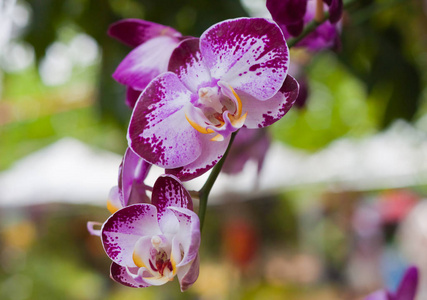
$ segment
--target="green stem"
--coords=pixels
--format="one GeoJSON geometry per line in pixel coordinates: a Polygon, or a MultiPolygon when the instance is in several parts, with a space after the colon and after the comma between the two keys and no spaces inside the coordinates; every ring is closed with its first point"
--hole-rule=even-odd
{"type": "Polygon", "coordinates": [[[200,230],[202,230],[204,222],[207,205],[208,197],[211,190],[221,170],[225,160],[228,154],[235,137],[238,131],[232,133],[229,144],[223,156],[220,160],[215,166],[209,176],[207,180],[199,192],[199,211],[198,213],[200,221],[200,230]]]}

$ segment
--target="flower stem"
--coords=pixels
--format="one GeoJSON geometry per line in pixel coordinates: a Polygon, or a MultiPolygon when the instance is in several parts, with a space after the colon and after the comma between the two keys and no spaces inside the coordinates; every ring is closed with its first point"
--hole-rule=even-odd
{"type": "Polygon", "coordinates": [[[207,180],[199,192],[199,211],[198,213],[200,221],[200,230],[202,230],[204,222],[207,205],[208,197],[211,190],[220,172],[231,147],[235,137],[238,131],[232,133],[229,144],[223,156],[220,160],[215,166],[209,176],[207,180]]]}

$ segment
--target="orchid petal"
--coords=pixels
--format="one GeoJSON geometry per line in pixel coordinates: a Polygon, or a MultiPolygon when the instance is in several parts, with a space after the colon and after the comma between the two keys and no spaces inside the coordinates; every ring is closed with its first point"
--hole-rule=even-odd
{"type": "Polygon", "coordinates": [[[149,284],[152,285],[157,286],[162,285],[166,283],[171,280],[172,280],[173,277],[167,276],[160,276],[156,277],[144,277],[143,280],[149,284]]]}
{"type": "Polygon", "coordinates": [[[343,0],[333,0],[331,1],[325,1],[327,2],[331,2],[327,5],[329,5],[329,21],[334,24],[335,23],[337,23],[341,18],[343,10],[343,0]]]}
{"type": "Polygon", "coordinates": [[[197,256],[193,261],[192,263],[187,264],[187,265],[180,268],[177,274],[178,279],[180,284],[181,291],[183,292],[189,288],[197,279],[199,275],[199,266],[200,262],[198,254],[197,256]]]}
{"type": "Polygon", "coordinates": [[[166,209],[168,207],[183,207],[192,210],[193,206],[191,197],[187,190],[182,185],[180,181],[174,175],[162,175],[157,179],[153,188],[152,199],[152,204],[156,206],[158,211],[158,215],[159,225],[163,233],[168,234],[174,234],[177,232],[179,225],[177,218],[172,212],[166,209]]]}
{"type": "Polygon", "coordinates": [[[177,40],[168,36],[161,36],[149,40],[131,51],[123,60],[119,65],[113,74],[113,78],[120,83],[131,87],[138,90],[143,90],[151,80],[161,73],[167,71],[170,56],[173,50],[178,44],[177,40]]]}
{"type": "Polygon", "coordinates": [[[127,268],[119,265],[113,262],[111,265],[110,270],[110,274],[111,278],[117,282],[129,287],[137,288],[141,288],[150,286],[150,284],[141,281],[141,282],[136,281],[127,271],[127,268]]]}
{"type": "MultiPolygon", "coordinates": [[[[280,24],[289,25],[298,23],[302,20],[306,12],[307,0],[267,0],[266,6],[270,13],[274,21],[280,24]]],[[[295,34],[299,35],[301,32],[295,34]]]]}
{"type": "Polygon", "coordinates": [[[200,48],[204,62],[210,70],[212,78],[225,81],[233,87],[236,91],[239,90],[249,94],[256,98],[263,100],[271,98],[279,90],[283,83],[287,73],[289,62],[288,48],[285,41],[281,30],[275,22],[261,18],[242,18],[224,21],[214,25],[204,32],[200,39],[200,48]]]}
{"type": "Polygon", "coordinates": [[[97,222],[93,222],[89,221],[88,223],[87,221],[87,229],[91,235],[100,236],[101,234],[101,230],[97,229],[94,229],[95,226],[102,226],[102,223],[97,222]]]}
{"type": "Polygon", "coordinates": [[[175,215],[179,222],[179,229],[177,233],[174,238],[173,247],[183,248],[184,255],[181,260],[177,265],[178,268],[185,265],[194,260],[198,253],[199,248],[200,244],[200,222],[198,216],[194,212],[184,208],[178,207],[169,207],[166,209],[172,211],[175,215]]]}
{"type": "Polygon", "coordinates": [[[111,215],[103,225],[101,231],[101,237],[106,254],[116,263],[122,266],[136,266],[133,261],[132,256],[136,242],[143,236],[151,236],[161,234],[157,219],[157,210],[154,205],[146,204],[135,204],[124,208],[111,215]]]}
{"type": "Polygon", "coordinates": [[[289,32],[290,35],[295,37],[300,35],[302,33],[304,26],[304,22],[303,20],[299,20],[301,21],[291,24],[290,24],[286,26],[283,25],[281,26],[282,30],[285,29],[289,32]]]}
{"type": "Polygon", "coordinates": [[[416,267],[412,267],[408,268],[402,280],[396,293],[396,299],[401,300],[411,300],[415,299],[419,279],[419,275],[418,270],[416,267]]]}
{"type": "Polygon", "coordinates": [[[202,147],[199,138],[200,134],[185,120],[185,107],[191,99],[191,92],[182,84],[174,73],[168,72],[160,75],[149,84],[138,101],[134,109],[131,119],[128,132],[128,139],[130,146],[134,152],[149,162],[164,168],[174,168],[186,165],[194,161],[200,156],[202,147]]]}
{"type": "Polygon", "coordinates": [[[140,157],[129,148],[128,147],[123,158],[122,169],[122,174],[121,178],[122,182],[122,190],[124,201],[125,201],[124,206],[137,203],[145,202],[149,202],[147,197],[145,193],[145,186],[144,181],[146,178],[151,167],[151,165],[140,157]]]}
{"type": "Polygon", "coordinates": [[[172,174],[179,178],[182,181],[187,181],[195,178],[201,175],[210,169],[221,159],[227,148],[230,138],[229,136],[222,141],[211,141],[212,135],[205,134],[200,136],[201,146],[201,151],[204,155],[201,155],[193,162],[178,168],[165,170],[168,174],[172,174]]]}
{"type": "Polygon", "coordinates": [[[155,263],[155,253],[157,253],[156,249],[154,249],[151,242],[152,238],[153,237],[149,236],[142,237],[136,242],[132,256],[135,265],[141,268],[145,268],[152,274],[158,272],[152,268],[154,267],[153,262],[155,263]],[[151,260],[151,265],[150,263],[151,260]]]}
{"type": "Polygon", "coordinates": [[[159,24],[143,20],[135,19],[125,19],[112,24],[109,28],[108,33],[111,36],[132,47],[136,47],[144,43],[153,38],[160,36],[166,36],[173,37],[177,39],[181,37],[180,33],[171,27],[166,26],[159,24]]]}
{"type": "Polygon", "coordinates": [[[125,206],[123,201],[123,197],[118,187],[119,186],[115,186],[111,188],[109,194],[107,201],[107,208],[112,214],[114,213],[125,206]]]}
{"type": "Polygon", "coordinates": [[[133,89],[133,88],[128,86],[126,92],[126,98],[125,102],[127,106],[133,109],[142,91],[141,90],[133,89]]]}
{"type": "Polygon", "coordinates": [[[174,72],[185,86],[194,93],[197,93],[199,87],[203,86],[203,83],[210,83],[211,81],[210,73],[203,62],[199,48],[199,38],[191,38],[193,39],[188,39],[182,42],[176,47],[171,56],[169,62],[168,71],[174,72]]]}
{"type": "Polygon", "coordinates": [[[299,86],[296,80],[292,76],[288,75],[280,91],[273,97],[265,101],[259,101],[248,95],[241,95],[243,103],[243,111],[248,111],[248,116],[245,122],[245,126],[248,128],[259,128],[268,126],[279,120],[281,118],[290,110],[298,95],[299,86]]]}
{"type": "Polygon", "coordinates": [[[184,188],[182,184],[175,176],[169,175],[161,175],[156,181],[153,187],[152,200],[152,204],[157,207],[158,215],[161,216],[167,207],[180,207],[188,209],[193,211],[193,206],[192,199],[188,191],[184,188]]]}
{"type": "MultiPolygon", "coordinates": [[[[122,190],[124,199],[129,199],[130,194],[133,183],[135,179],[139,175],[140,171],[137,169],[140,169],[139,165],[143,160],[137,155],[129,148],[127,148],[124,155],[122,165],[122,174],[121,178],[122,184],[122,190]]],[[[127,202],[123,205],[127,207],[127,202]]]]}

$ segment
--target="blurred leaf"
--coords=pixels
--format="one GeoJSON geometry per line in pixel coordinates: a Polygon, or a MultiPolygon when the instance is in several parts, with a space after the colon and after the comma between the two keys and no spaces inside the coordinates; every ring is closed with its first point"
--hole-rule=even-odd
{"type": "Polygon", "coordinates": [[[421,75],[415,62],[406,51],[408,39],[405,39],[399,26],[403,27],[403,32],[408,31],[407,22],[401,21],[407,18],[407,9],[399,5],[401,1],[395,0],[393,10],[382,10],[382,5],[390,6],[390,4],[379,0],[372,9],[368,8],[363,11],[356,12],[352,21],[357,22],[344,28],[342,36],[343,50],[338,56],[343,63],[348,67],[349,71],[359,77],[366,85],[369,99],[377,103],[380,109],[377,117],[380,119],[379,125],[384,129],[395,120],[400,118],[411,121],[418,110],[421,91],[421,75]],[[399,14],[403,18],[396,18],[399,14]]]}

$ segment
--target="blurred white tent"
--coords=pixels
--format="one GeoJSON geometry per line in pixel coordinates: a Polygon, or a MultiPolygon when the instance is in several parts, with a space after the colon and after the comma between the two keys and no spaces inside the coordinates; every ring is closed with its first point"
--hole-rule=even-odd
{"type": "Polygon", "coordinates": [[[75,139],[65,138],[16,162],[11,169],[7,170],[0,174],[0,205],[27,205],[60,201],[75,203],[99,203],[104,205],[110,188],[117,183],[117,172],[121,159],[120,155],[92,148],[75,139]]]}
{"type": "Polygon", "coordinates": [[[369,137],[359,139],[349,138],[343,138],[335,141],[319,152],[312,154],[290,148],[280,143],[274,143],[267,154],[264,167],[260,175],[256,191],[254,191],[254,185],[256,169],[255,163],[246,165],[244,172],[236,176],[221,175],[215,187],[216,195],[232,192],[238,192],[250,194],[272,192],[282,189],[308,187],[313,184],[323,184],[341,189],[362,190],[393,188],[422,185],[427,183],[427,133],[416,129],[411,125],[403,121],[396,121],[388,130],[369,137]]]}
{"type": "MultiPolygon", "coordinates": [[[[273,143],[267,154],[264,167],[258,179],[256,173],[256,166],[254,162],[247,163],[243,172],[236,176],[221,174],[216,182],[212,191],[212,202],[220,202],[226,193],[240,193],[251,197],[258,194],[277,191],[283,189],[308,188],[313,184],[322,184],[343,189],[364,190],[422,185],[427,182],[427,135],[402,121],[398,121],[386,131],[360,140],[345,138],[337,140],[321,151],[311,154],[288,147],[280,143],[273,143]]],[[[15,163],[12,168],[0,174],[0,205],[25,205],[56,201],[62,201],[74,203],[95,203],[104,205],[110,188],[117,184],[117,172],[122,156],[92,148],[74,139],[66,138],[30,155],[15,163]]],[[[197,190],[205,183],[208,173],[201,177],[186,184],[189,189],[197,190]]],[[[154,167],[146,181],[151,185],[163,171],[154,167]]]]}

